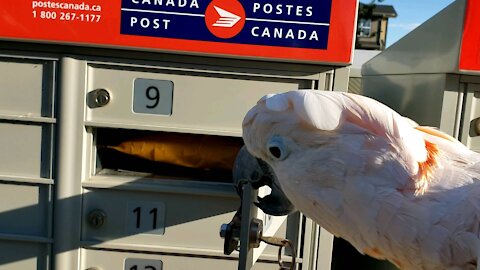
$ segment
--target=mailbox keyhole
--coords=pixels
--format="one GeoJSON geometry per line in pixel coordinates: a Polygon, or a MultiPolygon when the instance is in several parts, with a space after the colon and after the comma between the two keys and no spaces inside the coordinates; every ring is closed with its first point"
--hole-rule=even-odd
{"type": "Polygon", "coordinates": [[[91,226],[95,228],[98,228],[104,225],[107,217],[104,211],[99,209],[93,209],[88,215],[88,221],[91,226]]]}
{"type": "Polygon", "coordinates": [[[87,94],[87,105],[91,108],[97,108],[102,107],[106,105],[110,102],[111,97],[109,92],[105,89],[97,89],[92,91],[87,94]]]}

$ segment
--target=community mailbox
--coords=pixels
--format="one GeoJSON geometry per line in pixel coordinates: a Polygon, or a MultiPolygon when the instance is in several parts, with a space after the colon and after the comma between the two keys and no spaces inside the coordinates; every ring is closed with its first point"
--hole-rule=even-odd
{"type": "MultiPolygon", "coordinates": [[[[0,12],[0,155],[0,269],[104,270],[237,269],[238,254],[223,255],[223,240],[219,236],[219,226],[231,218],[239,206],[239,199],[233,187],[231,172],[232,161],[241,145],[241,122],[248,109],[264,94],[302,88],[333,91],[346,89],[348,84],[348,66],[352,57],[357,0],[256,1],[210,0],[3,0],[0,12]]],[[[266,233],[291,239],[298,250],[296,263],[304,269],[329,269],[333,238],[299,213],[283,218],[271,218],[259,212],[257,216],[263,220],[266,233]]],[[[276,248],[263,247],[252,269],[278,269],[276,248]]]]}
{"type": "Polygon", "coordinates": [[[480,2],[473,0],[457,0],[371,60],[363,65],[362,71],[363,81],[363,94],[370,96],[382,101],[402,114],[411,118],[423,125],[435,126],[455,137],[475,151],[480,151],[480,111],[479,107],[480,79],[480,13],[480,2]]]}

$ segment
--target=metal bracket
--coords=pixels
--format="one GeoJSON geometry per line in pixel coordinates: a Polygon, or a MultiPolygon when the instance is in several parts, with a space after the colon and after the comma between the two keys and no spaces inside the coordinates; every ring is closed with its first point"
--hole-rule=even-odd
{"type": "Polygon", "coordinates": [[[242,196],[240,209],[238,210],[229,224],[224,224],[221,226],[220,235],[224,240],[224,254],[229,255],[235,250],[239,250],[239,263],[238,270],[250,270],[253,265],[253,249],[260,245],[260,239],[263,233],[263,222],[255,217],[257,213],[257,208],[254,206],[253,201],[257,196],[257,192],[250,183],[246,182],[240,186],[242,196]],[[240,239],[246,239],[246,241],[240,241],[240,239]]]}

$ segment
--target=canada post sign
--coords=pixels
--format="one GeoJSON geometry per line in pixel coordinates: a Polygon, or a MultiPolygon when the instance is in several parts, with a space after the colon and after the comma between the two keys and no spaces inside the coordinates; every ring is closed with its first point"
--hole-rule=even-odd
{"type": "Polygon", "coordinates": [[[215,0],[211,1],[201,0],[122,0],[121,17],[121,34],[183,39],[191,40],[216,41],[244,44],[320,49],[327,49],[332,0],[305,0],[301,1],[283,0],[268,1],[262,0],[215,0]]]}
{"type": "Polygon", "coordinates": [[[10,40],[28,42],[52,43],[65,45],[88,46],[154,51],[226,57],[318,63],[333,65],[345,65],[351,63],[355,31],[355,21],[357,12],[358,0],[0,0],[0,40],[10,40]]]}

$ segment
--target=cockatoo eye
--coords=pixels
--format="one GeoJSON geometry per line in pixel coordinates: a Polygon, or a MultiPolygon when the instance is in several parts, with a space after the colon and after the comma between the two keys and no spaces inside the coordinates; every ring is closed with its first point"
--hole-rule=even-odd
{"type": "Polygon", "coordinates": [[[278,136],[273,136],[269,141],[267,145],[268,151],[271,157],[276,160],[283,160],[288,157],[289,153],[288,149],[285,146],[282,138],[278,136]]]}

